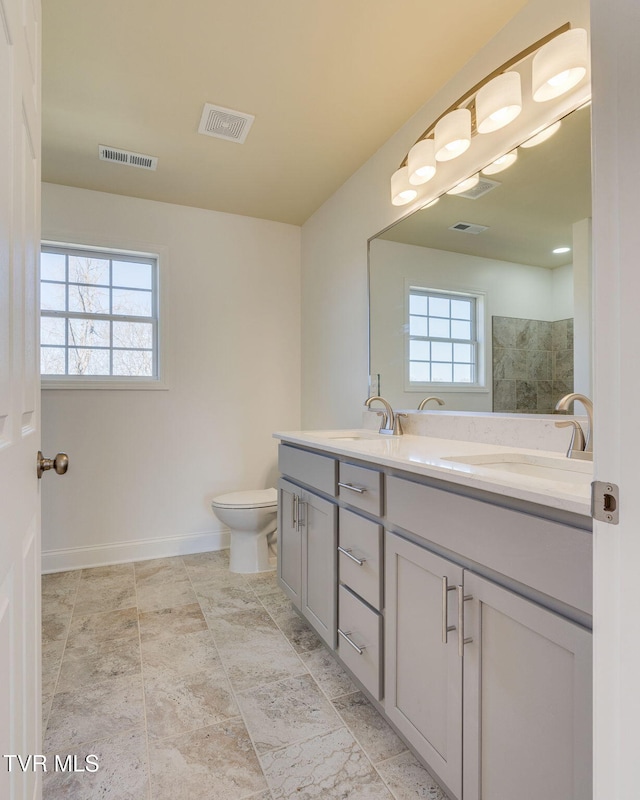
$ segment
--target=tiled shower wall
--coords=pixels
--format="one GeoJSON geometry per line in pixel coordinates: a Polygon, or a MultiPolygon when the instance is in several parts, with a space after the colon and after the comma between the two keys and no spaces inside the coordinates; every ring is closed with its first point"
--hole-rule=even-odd
{"type": "Polygon", "coordinates": [[[573,391],[573,318],[551,322],[547,321],[493,316],[492,321],[493,379],[493,411],[500,412],[535,413],[552,413],[558,400],[565,394],[573,391]]]}

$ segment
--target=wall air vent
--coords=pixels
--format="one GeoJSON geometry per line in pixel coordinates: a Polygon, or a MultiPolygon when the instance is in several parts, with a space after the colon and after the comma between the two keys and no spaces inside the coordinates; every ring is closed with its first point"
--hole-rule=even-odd
{"type": "Polygon", "coordinates": [[[488,226],[464,222],[458,222],[449,228],[449,230],[458,231],[471,234],[478,234],[488,230],[488,226]]]}
{"type": "Polygon", "coordinates": [[[99,156],[100,160],[108,161],[154,171],[157,167],[158,159],[151,156],[127,151],[102,145],[99,145],[99,156]]]}
{"type": "Polygon", "coordinates": [[[471,189],[463,193],[456,194],[455,196],[474,200],[479,198],[491,191],[497,187],[502,185],[500,182],[491,180],[485,177],[481,177],[478,183],[471,189]]]}
{"type": "Polygon", "coordinates": [[[255,117],[252,115],[205,103],[198,129],[198,133],[239,143],[244,143],[255,117]]]}

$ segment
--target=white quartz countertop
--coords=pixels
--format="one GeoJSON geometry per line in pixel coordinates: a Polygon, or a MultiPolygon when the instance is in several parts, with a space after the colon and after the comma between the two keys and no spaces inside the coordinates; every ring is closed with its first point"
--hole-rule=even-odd
{"type": "Polygon", "coordinates": [[[593,462],[573,460],[557,452],[517,448],[507,446],[413,435],[391,436],[381,435],[370,430],[352,430],[276,432],[272,435],[283,442],[314,449],[338,456],[345,456],[437,479],[590,517],[590,485],[592,480],[593,462]]]}

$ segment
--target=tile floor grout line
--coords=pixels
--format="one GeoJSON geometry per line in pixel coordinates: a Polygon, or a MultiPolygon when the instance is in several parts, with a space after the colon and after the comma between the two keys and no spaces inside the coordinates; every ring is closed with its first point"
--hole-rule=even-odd
{"type": "Polygon", "coordinates": [[[143,709],[145,744],[145,748],[147,764],[147,797],[152,800],[151,763],[146,703],[143,656],[142,653],[142,642],[140,628],[140,610],[138,604],[138,583],[136,577],[135,561],[133,565],[134,592],[136,600],[136,620],[138,635],[138,643],[140,660],[142,699],[143,709]]]}

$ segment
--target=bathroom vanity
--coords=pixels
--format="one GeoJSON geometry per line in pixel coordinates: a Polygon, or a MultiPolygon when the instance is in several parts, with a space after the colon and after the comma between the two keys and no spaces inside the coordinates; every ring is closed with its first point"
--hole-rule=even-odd
{"type": "Polygon", "coordinates": [[[456,800],[492,800],[496,798],[583,800],[591,796],[591,649],[592,539],[589,507],[590,463],[571,463],[560,454],[420,436],[385,437],[365,430],[279,433],[280,450],[278,579],[281,587],[386,718],[456,800]]]}

